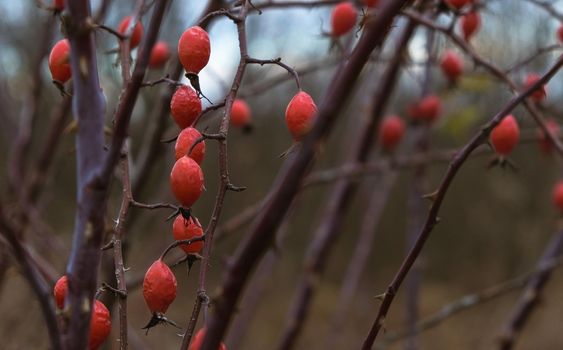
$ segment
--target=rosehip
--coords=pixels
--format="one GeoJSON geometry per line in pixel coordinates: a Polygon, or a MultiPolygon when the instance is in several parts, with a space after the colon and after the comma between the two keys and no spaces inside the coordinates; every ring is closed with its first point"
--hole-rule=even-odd
{"type": "Polygon", "coordinates": [[[382,146],[385,150],[392,150],[400,141],[404,133],[405,129],[404,123],[400,117],[396,115],[392,115],[385,118],[381,123],[379,134],[379,141],[382,146]]]}
{"type": "Polygon", "coordinates": [[[62,39],[55,44],[51,50],[48,62],[49,67],[53,80],[64,83],[69,80],[71,76],[70,53],[70,45],[68,39],[62,39]]]}
{"type": "Polygon", "coordinates": [[[191,126],[192,124],[202,111],[202,104],[196,92],[190,87],[183,85],[176,89],[170,104],[171,113],[177,125],[182,129],[191,126]]]}
{"type": "Polygon", "coordinates": [[[60,11],[64,10],[65,2],[64,0],[54,0],[54,2],[53,6],[55,10],[60,11]]]}
{"type": "Polygon", "coordinates": [[[455,8],[459,10],[460,9],[466,5],[472,2],[472,0],[446,0],[446,3],[450,6],[455,8]]]}
{"type": "Polygon", "coordinates": [[[443,72],[450,81],[454,82],[460,77],[463,72],[463,62],[459,55],[453,51],[447,50],[443,55],[441,59],[440,65],[443,72]]]}
{"type": "Polygon", "coordinates": [[[289,103],[286,109],[285,116],[287,126],[294,140],[299,141],[302,137],[306,135],[312,126],[317,111],[317,107],[310,95],[302,91],[301,91],[295,95],[289,103]]]}
{"type": "Polygon", "coordinates": [[[170,51],[167,43],[163,41],[158,41],[160,42],[155,43],[151,51],[149,62],[149,67],[154,68],[159,68],[165,65],[170,57],[170,51]]]}
{"type": "Polygon", "coordinates": [[[165,313],[170,305],[174,300],[176,296],[177,284],[176,278],[170,269],[163,261],[159,259],[150,266],[145,275],[143,285],[143,295],[146,303],[149,309],[152,313],[165,313]]]}
{"type": "Polygon", "coordinates": [[[63,309],[66,295],[68,288],[68,280],[66,275],[64,275],[58,279],[54,287],[54,295],[57,307],[60,309],[63,309]]]}
{"type": "Polygon", "coordinates": [[[428,95],[418,102],[408,108],[408,112],[413,120],[425,122],[430,123],[434,122],[439,116],[441,112],[441,102],[439,97],[435,95],[428,95]]]}
{"type": "MultiPolygon", "coordinates": [[[[551,154],[553,146],[552,142],[542,130],[538,128],[537,132],[540,149],[541,149],[543,153],[547,154],[551,154]]],[[[558,137],[559,133],[559,126],[556,121],[552,119],[548,119],[546,122],[546,126],[550,134],[554,136],[554,137],[558,137]]]]}
{"type": "Polygon", "coordinates": [[[180,132],[176,141],[175,148],[175,154],[176,160],[186,155],[191,158],[195,160],[199,164],[201,164],[204,158],[205,152],[205,141],[201,141],[194,147],[189,155],[187,154],[190,150],[192,146],[196,141],[202,137],[201,133],[196,129],[191,127],[187,127],[180,132]]]}
{"type": "Polygon", "coordinates": [[[351,30],[355,26],[357,18],[357,11],[353,4],[349,2],[343,2],[335,6],[332,12],[331,18],[332,30],[332,34],[335,38],[345,34],[351,30]]]}
{"type": "Polygon", "coordinates": [[[379,4],[379,0],[363,0],[363,2],[366,6],[371,7],[375,7],[379,4]]]}
{"type": "MultiPolygon", "coordinates": [[[[188,350],[198,350],[200,349],[204,339],[205,335],[205,328],[201,328],[195,335],[192,341],[188,350]]],[[[226,346],[222,341],[218,349],[219,350],[227,350],[226,346]]]]}
{"type": "Polygon", "coordinates": [[[202,192],[204,179],[203,173],[196,161],[189,157],[184,156],[177,160],[172,169],[170,176],[171,189],[177,200],[184,206],[189,208],[198,200],[202,192]]]}
{"type": "MultiPolygon", "coordinates": [[[[137,47],[141,40],[143,33],[143,28],[142,23],[138,20],[129,39],[130,50],[137,47]]],[[[121,21],[118,27],[118,33],[125,34],[129,26],[131,20],[131,16],[127,16],[121,21]]]]}
{"type": "Polygon", "coordinates": [[[188,72],[198,74],[208,63],[210,55],[210,42],[208,34],[205,30],[198,26],[193,26],[184,31],[179,40],[178,49],[178,53],[180,61],[187,73],[188,72]]]}
{"type": "Polygon", "coordinates": [[[463,35],[466,41],[469,41],[471,38],[481,26],[481,18],[479,12],[473,11],[461,17],[460,23],[463,35]]]}
{"type": "Polygon", "coordinates": [[[246,127],[250,125],[251,117],[251,113],[250,109],[248,105],[244,100],[240,99],[235,99],[233,103],[231,112],[230,121],[233,126],[242,128],[246,127]]]}
{"type": "MultiPolygon", "coordinates": [[[[200,237],[203,235],[203,230],[198,220],[192,216],[186,220],[182,215],[178,215],[173,223],[173,236],[176,241],[181,240],[185,240],[200,237]]],[[[181,245],[180,248],[187,254],[199,253],[203,247],[204,241],[198,241],[188,245],[186,244],[181,245]]]]}
{"type": "Polygon", "coordinates": [[[109,311],[105,305],[99,300],[94,300],[94,308],[92,314],[90,326],[89,347],[90,350],[94,350],[98,348],[105,340],[108,336],[111,330],[111,319],[109,311]]]}
{"type": "Polygon", "coordinates": [[[560,26],[558,28],[557,32],[556,32],[558,40],[561,42],[563,42],[563,24],[560,24],[560,26]]]}
{"type": "Polygon", "coordinates": [[[563,212],[563,181],[561,180],[553,187],[552,197],[554,205],[559,209],[559,211],[563,212]]]}
{"type": "Polygon", "coordinates": [[[502,156],[506,156],[511,153],[517,144],[519,140],[520,131],[516,120],[513,115],[508,115],[493,129],[490,136],[490,140],[496,153],[502,156]]]}
{"type": "MultiPolygon", "coordinates": [[[[530,96],[535,102],[539,102],[543,101],[546,97],[546,92],[545,85],[542,85],[542,86],[533,92],[530,96]]],[[[534,73],[531,73],[527,75],[524,85],[524,88],[527,89],[529,88],[537,82],[540,78],[540,76],[534,73]]]]}

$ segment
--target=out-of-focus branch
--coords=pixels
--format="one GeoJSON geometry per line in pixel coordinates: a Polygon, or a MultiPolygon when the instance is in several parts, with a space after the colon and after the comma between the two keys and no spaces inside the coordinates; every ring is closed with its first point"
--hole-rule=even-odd
{"type": "Polygon", "coordinates": [[[417,259],[433,229],[438,222],[438,214],[449,187],[460,169],[473,151],[479,146],[486,142],[489,135],[493,128],[501,122],[503,118],[522,102],[534,91],[539,87],[548,82],[559,70],[563,64],[563,56],[560,56],[555,64],[534,84],[523,92],[514,97],[458,152],[450,163],[449,167],[438,188],[432,195],[432,205],[415,243],[383,295],[383,299],[376,317],[362,347],[363,350],[370,350],[379,332],[384,325],[388,313],[395,296],[408,273],[417,259]]]}
{"type": "Polygon", "coordinates": [[[273,239],[277,228],[283,219],[292,201],[299,190],[301,181],[311,165],[317,149],[329,133],[338,115],[351,92],[351,88],[358,78],[372,51],[382,44],[395,17],[408,0],[399,0],[384,3],[378,16],[368,23],[364,31],[348,61],[336,74],[325,97],[320,105],[315,124],[310,132],[304,139],[298,150],[289,157],[266,200],[266,204],[257,219],[251,231],[238,248],[226,271],[222,282],[221,293],[216,300],[214,312],[208,324],[202,350],[211,350],[217,348],[233,315],[239,297],[246,282],[255,266],[269,247],[273,239]]]}

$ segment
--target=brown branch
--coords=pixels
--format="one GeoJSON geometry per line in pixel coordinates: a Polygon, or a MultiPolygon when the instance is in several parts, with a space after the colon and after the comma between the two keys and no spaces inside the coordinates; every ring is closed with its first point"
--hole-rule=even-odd
{"type": "Polygon", "coordinates": [[[421,229],[415,244],[409,252],[383,296],[383,300],[381,304],[377,315],[365,341],[362,347],[363,350],[370,350],[379,332],[384,325],[388,313],[395,296],[402,283],[418,257],[438,220],[437,216],[450,185],[460,169],[473,151],[479,146],[486,142],[491,130],[509,113],[518,105],[524,101],[531,93],[551,79],[563,64],[563,56],[560,56],[556,63],[551,67],[547,73],[538,80],[538,82],[520,94],[514,97],[459,151],[450,163],[449,167],[438,188],[432,195],[433,202],[424,224],[421,229]]]}
{"type": "Polygon", "coordinates": [[[563,251],[563,229],[560,229],[552,238],[550,242],[545,249],[543,255],[537,265],[537,270],[528,282],[517,306],[512,316],[506,325],[501,337],[499,345],[499,349],[504,350],[509,350],[513,348],[517,337],[525,326],[540,301],[541,295],[551,277],[554,266],[553,262],[560,258],[563,251]]]}
{"type": "Polygon", "coordinates": [[[216,300],[214,312],[208,325],[206,335],[203,343],[202,350],[209,350],[217,348],[235,311],[236,305],[243,288],[253,269],[270,245],[278,227],[300,187],[301,181],[313,162],[313,158],[317,149],[329,133],[352,89],[371,53],[375,48],[381,45],[397,13],[407,4],[409,0],[400,0],[391,2],[385,2],[379,15],[367,25],[347,63],[342,69],[338,70],[323,101],[319,108],[316,121],[311,131],[304,139],[298,150],[289,156],[270,193],[267,197],[267,202],[254,224],[252,229],[238,248],[224,275],[221,288],[221,293],[216,300]]]}
{"type": "Polygon", "coordinates": [[[254,11],[260,11],[266,9],[294,8],[299,7],[310,8],[314,8],[328,6],[332,6],[339,3],[345,0],[322,0],[310,1],[290,0],[285,1],[280,1],[276,2],[272,1],[262,3],[255,6],[253,8],[254,11]]]}
{"type": "Polygon", "coordinates": [[[281,61],[281,57],[280,57],[273,59],[266,60],[253,58],[248,57],[246,60],[248,64],[257,64],[261,65],[268,64],[272,64],[277,65],[283,68],[290,74],[294,77],[298,90],[301,90],[301,86],[298,73],[297,74],[296,70],[290,67],[286,64],[281,61]]]}

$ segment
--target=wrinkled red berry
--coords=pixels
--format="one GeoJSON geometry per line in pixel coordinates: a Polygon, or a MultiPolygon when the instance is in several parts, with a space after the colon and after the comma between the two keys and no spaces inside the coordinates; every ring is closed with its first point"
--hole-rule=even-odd
{"type": "Polygon", "coordinates": [[[399,116],[395,115],[391,115],[383,119],[380,126],[379,135],[379,141],[382,147],[386,150],[390,150],[394,149],[401,139],[404,133],[405,129],[405,124],[399,116]]]}
{"type": "MultiPolygon", "coordinates": [[[[192,216],[187,220],[181,215],[178,215],[173,223],[173,236],[176,241],[180,240],[184,240],[191,239],[203,236],[203,230],[198,220],[192,216]]],[[[181,245],[180,248],[187,254],[199,253],[203,247],[204,243],[203,241],[200,241],[189,244],[181,245]]]]}
{"type": "Polygon", "coordinates": [[[479,13],[475,11],[469,13],[462,16],[460,20],[461,29],[465,40],[468,41],[470,40],[481,26],[481,18],[479,13]]]}
{"type": "Polygon", "coordinates": [[[428,95],[418,102],[408,107],[408,112],[412,119],[416,121],[420,121],[428,123],[434,122],[439,116],[441,112],[441,102],[439,97],[435,95],[428,95]]]}
{"type": "Polygon", "coordinates": [[[68,39],[62,39],[55,44],[51,50],[48,62],[49,67],[53,80],[64,83],[69,80],[71,76],[70,53],[70,45],[68,39]]]}
{"type": "MultiPolygon", "coordinates": [[[[554,145],[544,132],[544,131],[538,128],[537,132],[538,138],[539,146],[542,152],[546,154],[551,154],[554,145]]],[[[548,130],[551,135],[557,138],[559,136],[560,130],[558,123],[552,119],[547,119],[546,122],[546,126],[548,130]]]]}
{"type": "MultiPolygon", "coordinates": [[[[545,85],[542,85],[542,86],[533,92],[530,96],[535,102],[539,102],[543,101],[546,97],[546,90],[545,85]]],[[[524,88],[527,89],[534,85],[540,78],[539,74],[531,73],[527,75],[524,85],[524,88]]]]}
{"type": "Polygon", "coordinates": [[[210,42],[208,34],[205,30],[198,26],[188,28],[186,31],[184,31],[179,40],[178,49],[178,53],[180,61],[187,73],[188,72],[198,74],[207,64],[209,60],[211,47],[210,46],[210,42]]]}
{"type": "Polygon", "coordinates": [[[58,11],[60,11],[64,10],[65,2],[65,0],[54,0],[53,4],[53,8],[58,11]]]}
{"type": "Polygon", "coordinates": [[[190,87],[184,85],[177,88],[171,100],[170,107],[172,116],[179,127],[183,129],[192,125],[192,124],[202,111],[202,104],[196,92],[190,87]]]}
{"type": "Polygon", "coordinates": [[[251,113],[250,109],[248,105],[244,100],[240,99],[235,99],[233,102],[230,119],[231,124],[236,127],[243,128],[249,125],[251,121],[251,113]]]}
{"type": "Polygon", "coordinates": [[[295,95],[289,103],[286,109],[285,116],[287,126],[294,140],[299,141],[308,133],[313,124],[314,119],[317,112],[317,107],[310,95],[302,91],[295,95]]]}
{"type": "Polygon", "coordinates": [[[462,75],[463,71],[463,61],[461,57],[453,51],[449,50],[443,54],[441,59],[440,66],[444,74],[449,80],[454,82],[462,75]]]}
{"type": "Polygon", "coordinates": [[[95,350],[105,341],[109,334],[111,330],[111,318],[110,313],[106,306],[99,300],[94,300],[94,308],[92,314],[90,326],[89,345],[89,350],[95,350]]]}
{"type": "Polygon", "coordinates": [[[363,2],[366,6],[370,7],[374,7],[378,6],[379,2],[379,0],[363,0],[363,2]]]}
{"type": "Polygon", "coordinates": [[[197,129],[191,127],[187,127],[180,132],[176,141],[175,148],[175,154],[176,160],[186,155],[195,160],[199,164],[201,164],[204,158],[205,152],[205,141],[199,142],[191,151],[189,155],[187,153],[195,142],[203,136],[197,129]]]}
{"type": "Polygon", "coordinates": [[[553,189],[552,194],[552,199],[555,206],[556,206],[559,211],[563,213],[563,180],[559,180],[561,181],[557,182],[553,189]]]}
{"type": "Polygon", "coordinates": [[[157,260],[150,266],[145,275],[143,285],[143,295],[146,303],[149,309],[152,313],[165,313],[170,305],[174,300],[176,296],[177,284],[176,278],[170,269],[161,259],[157,260]]]}
{"type": "Polygon", "coordinates": [[[58,279],[54,287],[54,295],[57,307],[60,309],[63,309],[66,295],[67,294],[68,286],[68,280],[66,275],[64,275],[58,279]]]}
{"type": "Polygon", "coordinates": [[[177,160],[172,169],[170,177],[171,189],[177,200],[185,207],[190,208],[199,198],[203,189],[204,178],[203,173],[196,161],[189,157],[183,156],[177,160]]]}
{"type": "MultiPolygon", "coordinates": [[[[143,33],[143,27],[141,22],[138,19],[137,22],[130,37],[129,41],[130,49],[133,49],[138,46],[141,40],[143,33]]],[[[129,26],[129,24],[132,18],[131,16],[127,16],[121,21],[118,27],[118,33],[125,34],[129,26]]]]}
{"type": "Polygon", "coordinates": [[[338,37],[347,33],[355,26],[357,18],[357,11],[353,4],[349,2],[343,2],[335,6],[332,12],[331,18],[332,30],[331,34],[335,37],[338,37]]]}
{"type": "Polygon", "coordinates": [[[501,156],[506,156],[510,154],[518,143],[520,133],[518,124],[515,118],[511,115],[507,115],[492,131],[490,136],[490,140],[497,154],[501,156]]]}
{"type": "MultiPolygon", "coordinates": [[[[202,328],[195,334],[193,339],[188,350],[198,350],[200,349],[204,339],[205,335],[205,328],[202,328]]],[[[226,346],[222,341],[218,349],[219,350],[227,350],[226,346]]]]}
{"type": "Polygon", "coordinates": [[[167,43],[163,41],[158,41],[160,42],[155,43],[151,51],[149,62],[149,67],[154,68],[159,68],[165,65],[168,60],[169,60],[170,56],[170,50],[167,43]]]}
{"type": "Polygon", "coordinates": [[[452,7],[453,7],[459,10],[460,9],[466,5],[471,3],[473,1],[471,0],[446,0],[446,3],[452,7]]]}

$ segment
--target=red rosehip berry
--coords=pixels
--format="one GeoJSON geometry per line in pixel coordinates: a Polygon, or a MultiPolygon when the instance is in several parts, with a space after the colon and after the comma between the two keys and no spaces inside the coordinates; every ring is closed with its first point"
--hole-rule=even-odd
{"type": "Polygon", "coordinates": [[[57,307],[60,309],[63,309],[66,295],[67,294],[68,286],[68,280],[66,275],[64,275],[58,279],[54,287],[54,291],[53,291],[57,307]]]}
{"type": "Polygon", "coordinates": [[[331,18],[332,30],[332,36],[337,37],[341,36],[349,32],[355,26],[357,18],[357,11],[353,4],[349,2],[343,2],[335,6],[332,12],[331,18]]]}
{"type": "Polygon", "coordinates": [[[444,74],[449,80],[453,82],[457,81],[460,76],[462,75],[463,71],[463,61],[461,57],[456,53],[454,51],[448,50],[442,56],[440,64],[441,69],[444,74]]]}
{"type": "Polygon", "coordinates": [[[149,68],[159,68],[165,65],[168,60],[169,60],[170,56],[170,51],[167,43],[163,41],[159,41],[153,46],[149,60],[149,68]]]}
{"type": "Polygon", "coordinates": [[[412,105],[408,108],[408,112],[413,120],[418,121],[429,123],[433,122],[438,118],[441,113],[442,108],[440,98],[435,95],[428,95],[422,99],[418,102],[412,105]]]}
{"type": "Polygon", "coordinates": [[[503,157],[504,157],[510,154],[518,143],[519,139],[520,132],[518,124],[516,120],[513,115],[508,115],[493,129],[490,135],[490,140],[496,153],[503,157]]]}
{"type": "Polygon", "coordinates": [[[196,141],[202,137],[201,133],[196,129],[191,127],[187,127],[180,132],[176,141],[175,148],[175,156],[177,160],[184,156],[187,156],[193,159],[199,164],[201,164],[204,158],[205,152],[205,141],[201,141],[192,149],[190,154],[188,154],[193,145],[196,141]]]}
{"type": "Polygon", "coordinates": [[[247,127],[251,121],[251,113],[250,109],[248,105],[244,100],[240,99],[235,99],[233,103],[231,112],[230,121],[233,126],[241,128],[247,127]]]}
{"type": "Polygon", "coordinates": [[[178,53],[180,61],[186,71],[186,72],[198,74],[207,64],[209,60],[211,47],[210,46],[210,42],[208,34],[205,30],[198,26],[193,26],[184,31],[179,40],[178,49],[178,53]]]}
{"type": "Polygon", "coordinates": [[[161,259],[157,260],[150,266],[145,275],[143,285],[143,295],[146,303],[149,309],[152,313],[165,313],[170,305],[174,300],[176,296],[177,286],[176,278],[170,269],[161,259]]]}
{"type": "MultiPolygon", "coordinates": [[[[143,24],[138,20],[129,39],[130,50],[138,46],[141,40],[143,33],[143,24]]],[[[132,18],[131,16],[127,16],[121,21],[118,27],[118,33],[125,34],[129,26],[130,22],[132,18]]]]}
{"type": "MultiPolygon", "coordinates": [[[[546,98],[546,90],[545,85],[542,85],[542,86],[533,92],[530,96],[531,97],[533,101],[538,102],[538,103],[542,101],[546,98]]],[[[534,85],[540,78],[539,74],[531,73],[527,75],[524,85],[524,88],[527,89],[534,85]]]]}
{"type": "Polygon", "coordinates": [[[563,43],[563,22],[558,28],[556,32],[557,39],[561,42],[563,43]]]}
{"type": "MultiPolygon", "coordinates": [[[[551,140],[547,136],[544,131],[538,128],[537,132],[538,138],[539,146],[541,150],[544,154],[551,154],[553,148],[553,144],[551,140]]],[[[548,119],[546,122],[546,126],[550,134],[557,138],[559,136],[560,130],[558,123],[552,119],[548,119]]]]}
{"type": "Polygon", "coordinates": [[[109,334],[111,330],[111,319],[109,311],[105,305],[99,300],[94,300],[94,308],[92,313],[90,326],[89,347],[90,350],[95,350],[105,341],[109,334]]]}
{"type": "MultiPolygon", "coordinates": [[[[188,350],[198,350],[200,349],[204,339],[205,335],[205,328],[201,328],[195,335],[192,341],[188,350]]],[[[218,349],[219,350],[227,350],[227,348],[223,342],[222,341],[218,349]]]]}
{"type": "MultiPolygon", "coordinates": [[[[182,215],[178,215],[175,219],[173,223],[173,236],[176,241],[183,240],[191,239],[203,236],[203,230],[199,222],[196,218],[192,216],[186,220],[182,215]]],[[[203,247],[204,243],[203,241],[200,241],[189,244],[184,244],[179,247],[187,254],[199,253],[203,247]]]]}
{"type": "Polygon", "coordinates": [[[171,189],[177,200],[184,206],[190,208],[199,198],[203,189],[204,178],[202,170],[195,160],[186,156],[184,156],[177,160],[172,169],[170,176],[171,189]]]}
{"type": "Polygon", "coordinates": [[[370,7],[374,7],[378,6],[379,2],[379,0],[363,0],[363,2],[366,6],[370,7]]]}
{"type": "Polygon", "coordinates": [[[563,213],[563,180],[559,180],[561,181],[557,182],[553,189],[552,194],[552,199],[555,206],[556,206],[559,211],[563,213]]]}
{"type": "Polygon", "coordinates": [[[48,63],[51,74],[53,80],[63,83],[69,80],[71,76],[70,53],[70,45],[68,39],[62,39],[55,44],[52,49],[50,53],[48,63]]]}
{"type": "Polygon", "coordinates": [[[65,2],[64,0],[54,0],[53,4],[53,8],[58,11],[60,11],[64,10],[65,2]]]}
{"type": "Polygon", "coordinates": [[[468,41],[470,40],[481,26],[481,18],[479,13],[475,11],[462,15],[460,22],[461,29],[465,40],[468,41]]]}
{"type": "Polygon", "coordinates": [[[405,129],[405,124],[399,116],[396,115],[392,115],[385,118],[381,123],[379,134],[379,142],[385,150],[390,150],[394,149],[401,139],[404,133],[405,129]]]}
{"type": "Polygon", "coordinates": [[[460,9],[464,7],[466,5],[471,3],[473,1],[471,0],[446,0],[446,3],[450,6],[455,8],[459,10],[460,9]]]}
{"type": "Polygon", "coordinates": [[[192,124],[202,111],[202,104],[196,92],[190,87],[184,85],[177,88],[171,100],[170,107],[172,116],[178,126],[183,129],[192,125],[192,124]]]}
{"type": "Polygon", "coordinates": [[[309,131],[313,124],[313,122],[317,112],[317,106],[310,95],[302,91],[301,91],[295,95],[289,103],[286,109],[285,116],[287,126],[294,140],[297,141],[301,140],[309,131]]]}

